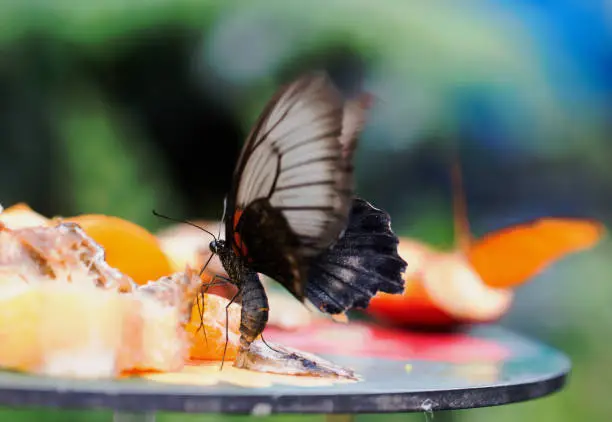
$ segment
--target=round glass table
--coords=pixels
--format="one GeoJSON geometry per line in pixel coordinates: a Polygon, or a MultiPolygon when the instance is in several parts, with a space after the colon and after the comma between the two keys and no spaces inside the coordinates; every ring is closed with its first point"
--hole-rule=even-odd
{"type": "Polygon", "coordinates": [[[71,409],[109,409],[115,411],[115,421],[154,420],[156,412],[219,413],[261,415],[289,413],[302,414],[306,413],[352,415],[363,413],[420,412],[473,408],[508,404],[538,398],[562,389],[571,366],[568,358],[557,350],[497,326],[484,326],[451,333],[433,333],[415,332],[360,323],[340,324],[322,320],[306,328],[290,332],[270,328],[266,330],[266,340],[290,346],[322,356],[336,364],[351,368],[362,377],[361,381],[337,383],[294,377],[273,376],[235,369],[228,364],[220,371],[217,363],[208,365],[207,372],[198,372],[195,367],[178,377],[163,374],[148,379],[132,378],[110,381],[69,380],[39,377],[9,372],[0,372],[0,405],[15,407],[38,406],[71,409]],[[297,381],[286,382],[289,377],[297,381]]]}

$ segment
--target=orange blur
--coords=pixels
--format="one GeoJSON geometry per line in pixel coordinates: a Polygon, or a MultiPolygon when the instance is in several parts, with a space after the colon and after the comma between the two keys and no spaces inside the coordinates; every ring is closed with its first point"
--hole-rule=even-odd
{"type": "Polygon", "coordinates": [[[514,226],[490,233],[472,243],[466,252],[469,262],[486,284],[492,287],[515,287],[526,282],[556,261],[570,254],[593,247],[604,235],[605,229],[601,223],[593,221],[577,219],[551,218],[544,218],[528,223],[514,226]]]}
{"type": "Polygon", "coordinates": [[[79,224],[85,232],[104,248],[106,253],[106,260],[109,265],[130,276],[137,284],[145,284],[149,281],[156,280],[173,272],[169,260],[162,250],[156,237],[145,229],[131,222],[117,217],[95,214],[88,214],[69,218],[62,220],[79,224]]]}

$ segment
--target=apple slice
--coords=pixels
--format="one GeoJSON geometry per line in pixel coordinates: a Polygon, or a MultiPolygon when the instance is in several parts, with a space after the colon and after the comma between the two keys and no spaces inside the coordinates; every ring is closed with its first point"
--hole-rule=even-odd
{"type": "Polygon", "coordinates": [[[399,253],[408,263],[408,268],[405,274],[406,285],[403,295],[392,295],[384,293],[376,294],[366,311],[377,318],[396,324],[429,327],[447,327],[465,323],[494,321],[503,315],[508,309],[512,301],[513,293],[509,290],[488,287],[473,269],[461,252],[444,252],[436,251],[423,243],[405,238],[400,238],[399,253]]]}
{"type": "Polygon", "coordinates": [[[506,289],[489,287],[473,269],[463,254],[459,252],[448,253],[440,252],[429,256],[427,268],[423,273],[422,282],[432,301],[438,308],[443,310],[458,321],[467,322],[486,322],[496,320],[509,310],[513,297],[513,291],[506,289]]]}
{"type": "Polygon", "coordinates": [[[406,325],[435,326],[451,326],[463,323],[491,322],[501,317],[508,311],[513,299],[513,289],[525,283],[554,262],[570,254],[593,247],[605,235],[605,228],[601,223],[592,220],[546,217],[508,227],[487,234],[479,239],[474,239],[470,231],[459,160],[455,158],[451,170],[456,248],[449,252],[436,251],[421,242],[401,238],[398,251],[408,264],[408,269],[405,275],[406,285],[403,295],[379,294],[372,299],[367,311],[372,315],[392,322],[406,325]]]}

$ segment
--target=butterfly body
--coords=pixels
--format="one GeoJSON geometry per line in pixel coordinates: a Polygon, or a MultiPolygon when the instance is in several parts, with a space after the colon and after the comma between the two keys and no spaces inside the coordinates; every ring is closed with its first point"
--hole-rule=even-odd
{"type": "Polygon", "coordinates": [[[218,254],[219,257],[230,278],[231,283],[238,287],[242,302],[241,320],[240,329],[241,336],[240,343],[242,349],[248,349],[250,345],[263,331],[267,323],[269,313],[267,296],[258,274],[245,264],[244,259],[229,248],[227,244],[222,240],[212,241],[210,247],[212,252],[218,254]]]}

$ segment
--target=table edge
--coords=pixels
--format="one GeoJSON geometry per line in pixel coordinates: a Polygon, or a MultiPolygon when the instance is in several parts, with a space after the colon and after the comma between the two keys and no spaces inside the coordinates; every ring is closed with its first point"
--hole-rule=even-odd
{"type": "Polygon", "coordinates": [[[142,394],[138,393],[104,394],[88,392],[48,390],[30,392],[25,395],[22,389],[0,388],[0,405],[13,407],[30,406],[59,409],[104,410],[145,413],[150,412],[210,413],[266,415],[277,414],[387,413],[410,412],[426,412],[480,408],[522,402],[539,398],[558,392],[565,386],[570,370],[569,362],[566,370],[554,376],[540,379],[527,384],[513,384],[453,389],[444,391],[425,391],[400,393],[340,394],[335,396],[323,395],[246,395],[229,399],[224,395],[167,395],[151,393],[142,394]]]}

